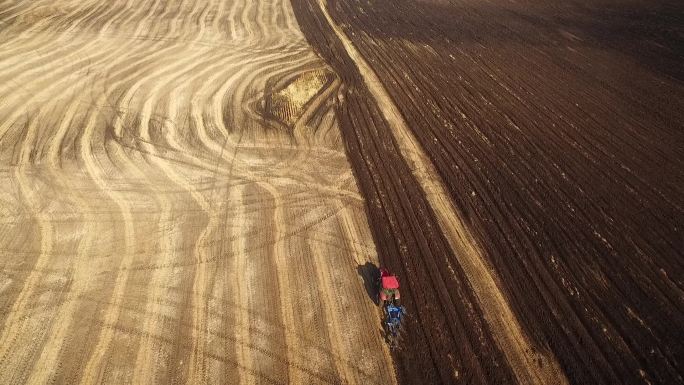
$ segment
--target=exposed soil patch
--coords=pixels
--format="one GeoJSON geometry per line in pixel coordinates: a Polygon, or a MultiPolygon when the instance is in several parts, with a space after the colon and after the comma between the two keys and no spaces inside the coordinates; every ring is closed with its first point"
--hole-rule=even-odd
{"type": "Polygon", "coordinates": [[[262,113],[269,118],[277,120],[286,126],[292,128],[297,121],[302,115],[307,106],[315,97],[331,84],[334,79],[334,75],[329,71],[325,69],[319,69],[305,72],[296,76],[283,84],[267,85],[261,109],[262,113]]]}

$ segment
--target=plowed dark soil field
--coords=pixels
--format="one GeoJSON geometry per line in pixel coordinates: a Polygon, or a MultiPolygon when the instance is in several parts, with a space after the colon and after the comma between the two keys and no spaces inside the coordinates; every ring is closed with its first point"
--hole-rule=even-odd
{"type": "MultiPolygon", "coordinates": [[[[681,228],[684,218],[684,4],[674,1],[485,1],[331,0],[326,10],[375,72],[445,184],[454,206],[480,247],[506,299],[535,349],[559,364],[558,383],[587,384],[684,384],[684,239],[681,228]]],[[[403,349],[395,354],[400,381],[407,383],[523,383],[509,363],[506,346],[498,345],[477,301],[477,294],[440,229],[436,213],[400,152],[398,144],[353,61],[316,1],[293,0],[296,16],[308,40],[343,79],[337,111],[349,157],[367,205],[368,214],[381,262],[398,272],[406,289],[402,294],[411,315],[403,349]]]]}

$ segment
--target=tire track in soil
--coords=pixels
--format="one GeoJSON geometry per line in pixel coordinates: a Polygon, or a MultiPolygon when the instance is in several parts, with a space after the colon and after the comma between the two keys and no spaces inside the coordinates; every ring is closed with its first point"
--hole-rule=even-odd
{"type": "MultiPolygon", "coordinates": [[[[113,356],[121,353],[132,345],[137,346],[140,340],[120,337],[112,343],[116,331],[115,325],[127,323],[125,319],[130,314],[121,312],[119,308],[130,291],[130,287],[136,285],[135,280],[140,276],[139,272],[129,270],[137,257],[136,246],[142,246],[142,242],[135,242],[135,234],[133,214],[133,206],[129,203],[130,199],[125,193],[112,189],[107,189],[106,175],[101,161],[96,159],[92,146],[93,141],[94,129],[98,118],[108,118],[100,115],[101,111],[97,108],[91,108],[91,114],[87,119],[81,139],[81,154],[87,170],[93,180],[103,192],[119,206],[123,220],[124,248],[122,260],[117,271],[112,295],[113,301],[108,305],[103,318],[103,324],[112,326],[103,328],[98,338],[94,352],[86,364],[81,382],[91,383],[95,378],[98,382],[103,381],[104,376],[111,375],[110,369],[115,366],[110,364],[106,359],[120,363],[131,357],[127,355],[123,360],[118,360],[113,356]]],[[[121,165],[137,178],[146,181],[145,176],[139,167],[121,151],[106,152],[108,161],[121,165]]],[[[105,103],[107,94],[105,91],[95,103],[96,107],[105,103]]],[[[120,81],[110,83],[112,88],[124,81],[125,77],[120,81]]],[[[154,196],[158,208],[161,204],[159,196],[154,196]]],[[[146,232],[143,227],[141,231],[146,232]]],[[[133,321],[128,323],[137,323],[133,321]]]]}
{"type": "MultiPolygon", "coordinates": [[[[255,294],[249,292],[250,283],[246,267],[248,263],[246,252],[246,237],[241,232],[242,226],[249,226],[249,222],[246,217],[245,201],[244,197],[245,193],[245,186],[235,186],[230,191],[229,200],[230,204],[238,206],[237,213],[234,219],[235,223],[232,227],[231,232],[231,236],[235,241],[231,243],[233,257],[235,262],[233,282],[236,282],[235,288],[232,292],[232,302],[237,304],[244,309],[251,309],[250,302],[251,296],[255,294]],[[238,278],[239,273],[243,273],[242,277],[238,278]]],[[[256,372],[254,360],[251,353],[248,348],[252,343],[252,336],[250,332],[251,318],[250,314],[245,312],[238,312],[235,317],[235,329],[234,336],[237,341],[241,341],[240,345],[236,347],[236,356],[248,373],[241,370],[239,373],[239,383],[250,385],[256,381],[247,374],[256,372]]],[[[262,293],[256,293],[257,296],[262,293]]]]}
{"type": "MultiPolygon", "coordinates": [[[[275,207],[265,211],[260,201],[263,194],[268,195],[267,190],[257,184],[250,184],[244,188],[241,200],[244,213],[244,225],[237,230],[242,232],[241,262],[238,271],[244,283],[240,292],[242,303],[260,317],[247,317],[241,323],[241,336],[245,343],[244,348],[252,348],[242,353],[250,358],[245,361],[252,363],[251,370],[258,373],[279,373],[279,377],[283,379],[289,378],[289,373],[286,334],[279,326],[285,324],[282,312],[280,288],[274,250],[276,246],[275,207]],[[267,245],[274,245],[253,250],[253,244],[257,239],[267,245]],[[277,357],[286,357],[285,361],[274,359],[277,357]],[[259,211],[252,207],[262,207],[259,211]],[[266,293],[279,293],[270,296],[266,293]],[[259,329],[259,333],[252,332],[259,329]]],[[[260,383],[256,377],[248,377],[247,383],[260,383]]]]}
{"type": "MultiPolygon", "coordinates": [[[[36,192],[30,186],[25,167],[20,165],[16,169],[14,175],[18,188],[32,213],[40,230],[40,246],[38,255],[34,262],[34,266],[24,282],[18,295],[9,311],[0,334],[0,363],[4,367],[12,368],[16,363],[11,362],[21,355],[11,353],[11,349],[26,326],[27,322],[22,319],[22,311],[32,299],[43,277],[42,271],[47,268],[53,246],[53,238],[55,230],[46,211],[37,209],[43,206],[41,200],[36,196],[36,192]]],[[[10,377],[8,381],[13,382],[18,380],[10,377]]]]}
{"type": "MultiPolygon", "coordinates": [[[[87,271],[84,267],[87,261],[87,253],[93,242],[95,232],[89,232],[80,239],[77,250],[77,254],[72,264],[69,281],[68,292],[70,298],[66,298],[62,306],[58,309],[56,318],[51,324],[50,335],[46,340],[39,357],[35,362],[34,367],[27,381],[30,384],[47,383],[55,380],[56,374],[52,369],[58,366],[59,358],[69,333],[69,326],[74,322],[79,304],[78,299],[88,288],[89,281],[86,275],[87,271]]],[[[55,148],[51,154],[50,174],[56,180],[60,180],[61,176],[57,172],[60,152],[55,148]]],[[[85,208],[84,212],[88,213],[92,207],[78,192],[71,195],[70,199],[75,203],[76,207],[85,208]]],[[[68,185],[62,184],[64,191],[68,190],[68,185]]]]}
{"type": "MultiPolygon", "coordinates": [[[[288,255],[284,240],[286,232],[283,228],[286,222],[284,217],[282,204],[277,191],[274,187],[267,183],[258,183],[258,186],[268,192],[273,200],[274,213],[273,214],[273,227],[275,235],[272,250],[274,262],[276,269],[277,280],[279,288],[277,293],[281,293],[280,310],[285,325],[296,325],[293,312],[294,308],[292,301],[292,290],[288,270],[288,255]]],[[[284,337],[286,350],[286,355],[288,363],[296,356],[298,350],[297,341],[286,334],[284,337]]],[[[301,383],[301,379],[304,374],[296,368],[289,367],[287,373],[287,383],[301,383]]]]}

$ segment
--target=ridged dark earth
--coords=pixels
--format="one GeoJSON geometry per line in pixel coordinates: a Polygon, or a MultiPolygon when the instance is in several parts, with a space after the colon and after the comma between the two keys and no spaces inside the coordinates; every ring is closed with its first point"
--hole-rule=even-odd
{"type": "MultiPolygon", "coordinates": [[[[684,384],[684,239],[681,228],[684,218],[684,7],[681,2],[559,1],[373,1],[329,0],[327,9],[375,71],[444,180],[457,210],[479,242],[522,326],[540,351],[548,351],[556,358],[570,384],[684,384]]],[[[406,348],[394,355],[402,383],[508,383],[514,381],[503,357],[493,343],[461,270],[451,275],[445,272],[446,261],[454,260],[417,185],[400,156],[391,134],[339,41],[334,37],[316,1],[293,0],[296,16],[309,41],[343,78],[344,94],[338,108],[345,144],[361,189],[368,202],[367,209],[381,261],[398,272],[406,286],[406,303],[413,316],[408,326],[406,348]]]]}

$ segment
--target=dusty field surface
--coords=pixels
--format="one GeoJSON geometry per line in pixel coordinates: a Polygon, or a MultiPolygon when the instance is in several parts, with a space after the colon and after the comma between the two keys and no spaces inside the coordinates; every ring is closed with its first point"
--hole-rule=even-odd
{"type": "Polygon", "coordinates": [[[368,294],[358,266],[379,264],[364,205],[346,155],[333,103],[342,81],[315,53],[300,31],[288,0],[117,1],[41,0],[37,1],[0,1],[0,384],[181,383],[248,384],[395,383],[393,364],[380,332],[380,316],[368,294]]]}
{"type": "Polygon", "coordinates": [[[418,1],[294,0],[295,13],[309,41],[339,74],[344,85],[337,108],[343,135],[360,188],[369,203],[368,213],[380,260],[401,274],[408,311],[414,315],[408,326],[405,349],[394,354],[400,381],[407,383],[463,383],[684,384],[684,236],[684,133],[684,11],[681,2],[594,1],[418,1]],[[460,222],[451,227],[462,236],[456,243],[441,208],[454,209],[460,222]],[[520,339],[505,339],[509,325],[520,326],[520,339]],[[440,203],[442,186],[450,201],[440,203]],[[537,369],[524,370],[536,358],[537,369]],[[512,319],[495,315],[497,308],[512,319]]]}

